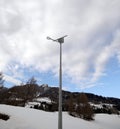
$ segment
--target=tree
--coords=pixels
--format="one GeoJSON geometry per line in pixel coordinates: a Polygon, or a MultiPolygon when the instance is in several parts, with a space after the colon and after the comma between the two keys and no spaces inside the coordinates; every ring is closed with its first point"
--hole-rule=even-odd
{"type": "Polygon", "coordinates": [[[35,82],[37,82],[35,78],[33,77],[31,77],[27,82],[25,86],[25,90],[24,95],[25,103],[27,100],[31,100],[36,97],[37,91],[37,83],[35,82]]]}
{"type": "Polygon", "coordinates": [[[4,99],[4,94],[5,96],[4,92],[5,94],[5,88],[3,88],[4,84],[4,80],[3,77],[4,77],[2,72],[0,72],[0,104],[4,99]]]}
{"type": "Polygon", "coordinates": [[[93,119],[93,115],[94,117],[93,111],[89,103],[88,104],[88,99],[86,95],[83,93],[81,93],[77,101],[77,110],[76,111],[78,116],[84,119],[91,120],[93,119]]]}
{"type": "Polygon", "coordinates": [[[2,72],[0,72],[0,88],[2,88],[4,83],[3,76],[2,72]]]}
{"type": "Polygon", "coordinates": [[[37,80],[33,77],[31,77],[27,82],[27,84],[34,85],[38,84],[37,83],[37,80]]]}
{"type": "Polygon", "coordinates": [[[68,104],[68,110],[69,114],[73,116],[74,110],[74,106],[73,102],[74,104],[73,100],[73,96],[74,95],[70,94],[70,98],[68,104]]]}

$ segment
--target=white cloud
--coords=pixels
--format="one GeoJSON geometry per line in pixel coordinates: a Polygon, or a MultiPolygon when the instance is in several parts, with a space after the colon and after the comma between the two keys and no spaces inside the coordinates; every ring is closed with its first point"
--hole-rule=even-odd
{"type": "Polygon", "coordinates": [[[19,85],[22,83],[22,82],[10,76],[6,75],[4,75],[4,80],[5,80],[14,84],[19,85]]]}
{"type": "Polygon", "coordinates": [[[95,0],[70,0],[72,1],[64,0],[66,1],[60,0],[25,0],[27,1],[21,0],[1,0],[0,5],[0,14],[1,18],[0,23],[0,61],[0,67],[2,71],[6,71],[7,66],[13,62],[17,62],[17,64],[27,68],[32,67],[42,72],[52,71],[53,73],[57,74],[58,68],[59,45],[46,40],[46,36],[51,36],[54,38],[67,34],[68,36],[65,40],[63,47],[63,73],[69,77],[70,77],[72,82],[85,87],[88,87],[88,85],[93,86],[96,82],[101,76],[105,75],[106,66],[111,57],[114,56],[120,61],[119,45],[120,35],[119,33],[120,29],[120,12],[119,14],[120,6],[120,0],[103,0],[99,1],[95,0]]]}

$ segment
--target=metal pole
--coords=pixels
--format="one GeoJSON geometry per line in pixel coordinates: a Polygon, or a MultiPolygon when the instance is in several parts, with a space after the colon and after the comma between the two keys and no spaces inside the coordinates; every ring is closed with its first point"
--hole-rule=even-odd
{"type": "Polygon", "coordinates": [[[62,129],[62,43],[64,43],[64,38],[68,36],[66,35],[62,37],[57,39],[53,39],[49,37],[46,38],[49,40],[51,40],[59,43],[60,45],[60,60],[59,73],[59,106],[58,109],[59,107],[58,111],[59,109],[58,117],[58,129],[62,129]]]}
{"type": "Polygon", "coordinates": [[[59,75],[59,108],[58,121],[58,129],[62,129],[62,43],[60,43],[60,62],[59,75]]]}

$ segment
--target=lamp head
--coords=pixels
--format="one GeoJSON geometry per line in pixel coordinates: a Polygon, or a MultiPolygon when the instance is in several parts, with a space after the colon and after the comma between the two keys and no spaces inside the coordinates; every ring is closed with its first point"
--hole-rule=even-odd
{"type": "Polygon", "coordinates": [[[46,38],[49,40],[51,40],[51,38],[49,37],[46,38]]]}
{"type": "Polygon", "coordinates": [[[47,39],[50,40],[61,43],[64,43],[64,38],[68,36],[66,35],[62,37],[57,39],[53,39],[48,36],[47,39]]]}

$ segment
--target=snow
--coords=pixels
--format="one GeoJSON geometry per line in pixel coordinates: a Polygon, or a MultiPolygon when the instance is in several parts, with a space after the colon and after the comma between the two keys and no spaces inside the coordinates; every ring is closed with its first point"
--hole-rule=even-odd
{"type": "Polygon", "coordinates": [[[42,98],[37,98],[33,100],[35,101],[26,103],[26,106],[24,107],[30,108],[35,106],[33,105],[39,105],[40,106],[42,102],[47,102],[45,103],[51,104],[51,100],[47,97],[40,97],[42,98]]]}
{"type": "Polygon", "coordinates": [[[38,102],[42,102],[51,103],[51,99],[47,97],[43,97],[41,98],[34,99],[38,102]]]}
{"type": "Polygon", "coordinates": [[[90,105],[95,107],[97,109],[98,108],[99,109],[103,108],[103,104],[104,105],[109,108],[112,108],[113,106],[113,104],[109,104],[105,103],[95,104],[90,102],[90,105]]]}
{"type": "MultiPolygon", "coordinates": [[[[56,112],[47,112],[39,110],[28,108],[11,106],[7,105],[4,105],[0,104],[0,112],[3,113],[10,115],[10,119],[8,121],[0,120],[0,129],[57,129],[58,127],[58,113],[56,112]]],[[[114,115],[100,114],[95,115],[95,120],[93,121],[86,121],[82,119],[69,116],[67,112],[63,112],[63,129],[120,129],[120,118],[118,115],[114,115]]]]}

